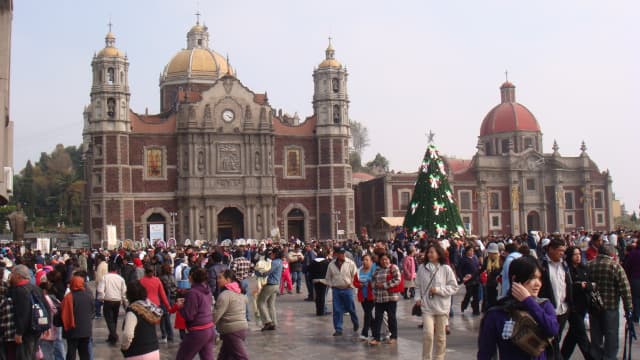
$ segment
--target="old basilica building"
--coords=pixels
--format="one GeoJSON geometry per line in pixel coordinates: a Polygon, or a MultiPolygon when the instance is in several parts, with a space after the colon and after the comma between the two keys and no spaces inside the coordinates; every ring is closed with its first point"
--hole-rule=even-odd
{"type": "MultiPolygon", "coordinates": [[[[471,160],[446,158],[449,181],[455,194],[462,220],[469,233],[484,236],[491,234],[519,234],[532,230],[563,233],[582,229],[603,231],[610,230],[613,225],[612,201],[613,197],[611,176],[608,171],[601,172],[589,156],[584,141],[577,156],[562,156],[556,140],[553,144],[552,153],[544,153],[542,133],[538,120],[528,108],[516,101],[515,85],[507,81],[500,88],[501,102],[488,112],[481,124],[476,153],[471,160]]],[[[359,183],[356,188],[357,229],[366,228],[373,237],[389,236],[389,228],[401,224],[413,192],[417,173],[396,173],[383,176],[359,183]]]]}
{"type": "Polygon", "coordinates": [[[110,32],[106,35],[104,48],[94,55],[91,63],[93,74],[89,105],[84,110],[83,144],[87,190],[84,225],[94,245],[104,239],[107,227],[115,230],[118,239],[163,238],[214,240],[239,237],[261,239],[278,235],[282,238],[329,238],[355,235],[355,213],[348,152],[349,140],[347,78],[346,68],[335,59],[332,44],[327,47],[325,57],[314,70],[313,114],[302,121],[273,110],[265,93],[255,93],[242,83],[226,59],[210,47],[208,28],[198,22],[187,33],[186,48],[177,52],[165,67],[160,78],[161,113],[157,114],[137,113],[130,109],[130,93],[128,83],[129,59],[116,45],[114,35],[110,32]]]}

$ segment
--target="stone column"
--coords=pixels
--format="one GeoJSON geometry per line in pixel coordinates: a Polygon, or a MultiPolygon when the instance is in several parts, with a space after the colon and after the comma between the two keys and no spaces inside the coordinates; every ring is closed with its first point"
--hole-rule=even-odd
{"type": "Polygon", "coordinates": [[[563,186],[557,183],[554,190],[555,190],[556,219],[557,229],[561,234],[565,232],[565,216],[564,199],[565,195],[564,194],[564,190],[563,186]]]}

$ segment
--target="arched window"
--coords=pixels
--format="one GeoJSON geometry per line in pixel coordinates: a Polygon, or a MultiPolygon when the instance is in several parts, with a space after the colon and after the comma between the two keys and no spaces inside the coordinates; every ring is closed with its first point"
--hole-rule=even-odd
{"type": "Polygon", "coordinates": [[[341,123],[341,119],[340,106],[338,105],[334,105],[333,110],[333,118],[334,124],[339,124],[341,123]]]}
{"type": "Polygon", "coordinates": [[[108,84],[113,84],[115,80],[115,73],[113,68],[108,68],[107,73],[107,80],[108,84]]]}
{"type": "Polygon", "coordinates": [[[109,117],[114,117],[115,115],[115,113],[116,103],[114,98],[108,98],[107,101],[107,113],[109,117]]]}
{"type": "Polygon", "coordinates": [[[334,93],[338,93],[340,89],[340,87],[339,80],[337,78],[333,78],[332,81],[332,88],[334,93]]]}

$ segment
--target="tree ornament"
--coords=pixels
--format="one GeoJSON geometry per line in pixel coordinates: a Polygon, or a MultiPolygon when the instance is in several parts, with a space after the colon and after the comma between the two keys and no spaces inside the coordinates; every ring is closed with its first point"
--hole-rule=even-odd
{"type": "Polygon", "coordinates": [[[465,230],[462,226],[458,225],[457,227],[457,231],[459,235],[464,236],[465,232],[465,230]]]}
{"type": "Polygon", "coordinates": [[[440,203],[436,201],[433,205],[432,207],[434,211],[434,214],[437,216],[442,212],[446,210],[444,203],[440,203]]]}
{"type": "Polygon", "coordinates": [[[439,159],[438,159],[437,163],[441,174],[446,176],[446,173],[443,161],[439,159]]]}
{"type": "Polygon", "coordinates": [[[453,196],[450,190],[446,190],[445,193],[448,198],[449,202],[452,203],[454,202],[453,196]]]}
{"type": "Polygon", "coordinates": [[[429,174],[429,179],[430,185],[432,189],[438,189],[441,181],[439,176],[431,174],[430,176],[429,174]]]}
{"type": "Polygon", "coordinates": [[[411,207],[412,215],[415,214],[416,209],[418,206],[417,202],[415,202],[411,204],[411,207]]]}
{"type": "Polygon", "coordinates": [[[436,229],[435,229],[437,234],[437,238],[439,238],[445,235],[447,231],[447,229],[446,225],[444,225],[436,224],[436,229]]]}

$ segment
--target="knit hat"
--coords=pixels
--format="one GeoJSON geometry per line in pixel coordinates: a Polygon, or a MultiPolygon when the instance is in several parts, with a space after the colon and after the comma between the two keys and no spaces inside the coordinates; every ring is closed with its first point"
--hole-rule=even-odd
{"type": "Polygon", "coordinates": [[[487,248],[487,253],[499,253],[499,248],[497,243],[490,243],[487,248]]]}
{"type": "Polygon", "coordinates": [[[30,279],[31,277],[31,273],[29,269],[24,265],[16,265],[12,270],[12,274],[16,274],[20,276],[25,279],[30,279]]]}

